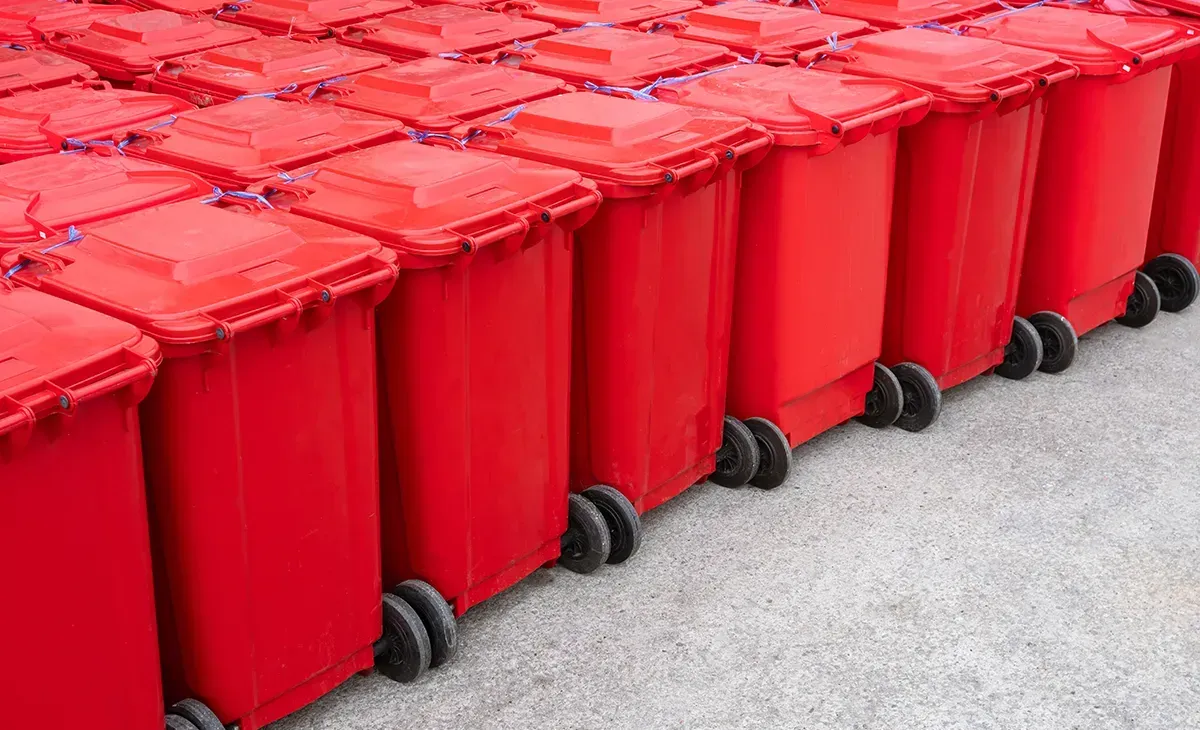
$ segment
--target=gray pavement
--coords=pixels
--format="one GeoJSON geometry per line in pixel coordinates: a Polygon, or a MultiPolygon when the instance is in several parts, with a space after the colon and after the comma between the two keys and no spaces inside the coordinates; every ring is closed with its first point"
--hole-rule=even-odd
{"type": "Polygon", "coordinates": [[[845,425],[797,449],[794,479],[774,492],[700,485],[647,516],[644,548],[631,562],[587,576],[543,570],[512,590],[472,610],[461,622],[462,649],[455,662],[406,687],[377,676],[353,679],[328,697],[270,730],[380,730],[452,728],[1042,728],[1049,730],[1121,728],[1180,730],[1200,729],[1200,474],[1200,314],[1168,314],[1140,332],[1110,325],[1082,339],[1080,356],[1068,373],[1015,383],[986,377],[947,393],[942,419],[922,435],[845,425]]]}

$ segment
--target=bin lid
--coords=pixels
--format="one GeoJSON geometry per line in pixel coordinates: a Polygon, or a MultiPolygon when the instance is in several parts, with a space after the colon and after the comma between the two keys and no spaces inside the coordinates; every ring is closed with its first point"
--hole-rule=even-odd
{"type": "Polygon", "coordinates": [[[62,140],[75,139],[85,142],[110,139],[133,129],[144,128],[169,119],[172,115],[191,109],[191,105],[179,99],[163,95],[100,87],[71,85],[0,99],[0,161],[8,161],[60,151],[62,140]]]}
{"type": "Polygon", "coordinates": [[[515,11],[524,17],[553,23],[562,28],[580,27],[587,23],[602,23],[629,26],[635,26],[646,21],[687,12],[701,6],[700,0],[512,0],[496,6],[497,10],[504,12],[515,11]]]}
{"type": "MultiPolygon", "coordinates": [[[[679,21],[674,32],[675,37],[723,45],[747,57],[761,54],[764,61],[785,62],[792,60],[797,52],[828,45],[827,39],[847,40],[874,31],[868,23],[862,20],[820,13],[807,9],[751,0],[737,0],[720,5],[707,7],[690,12],[679,21]]],[[[651,28],[665,21],[650,21],[647,25],[651,28]]]]}
{"type": "Polygon", "coordinates": [[[446,54],[451,57],[475,55],[498,49],[517,40],[524,41],[548,35],[557,30],[552,24],[459,5],[432,5],[389,15],[377,20],[351,26],[338,32],[339,40],[343,43],[382,53],[401,60],[446,54]]]}
{"type": "Polygon", "coordinates": [[[654,34],[608,27],[593,27],[540,39],[532,51],[523,51],[519,65],[522,69],[555,76],[579,85],[589,82],[611,86],[637,86],[651,83],[661,77],[686,75],[736,62],[737,56],[722,46],[674,37],[667,34],[654,34]]]}
{"type": "Polygon", "coordinates": [[[118,68],[132,74],[151,73],[158,62],[212,48],[244,42],[260,35],[255,31],[208,18],[183,16],[162,10],[150,10],[98,20],[85,29],[59,32],[49,37],[50,47],[59,52],[89,63],[118,68]]]}
{"type": "Polygon", "coordinates": [[[22,91],[50,88],[73,82],[98,78],[94,70],[82,63],[51,52],[39,49],[24,50],[0,47],[0,96],[6,96],[22,91]]]}
{"type": "Polygon", "coordinates": [[[210,193],[212,187],[193,174],[160,164],[118,156],[79,153],[47,156],[39,159],[29,159],[0,166],[0,246],[34,242],[43,237],[64,231],[71,225],[79,225],[112,218],[134,211],[210,193]]]}
{"type": "Polygon", "coordinates": [[[1127,14],[1141,14],[1145,13],[1145,8],[1138,8],[1139,4],[1154,8],[1162,8],[1192,18],[1200,17],[1200,0],[1124,0],[1120,2],[1115,2],[1111,1],[1099,3],[1109,12],[1127,14]]]}
{"type": "Polygon", "coordinates": [[[1005,8],[1005,4],[999,0],[817,0],[823,11],[830,14],[861,19],[867,21],[879,29],[898,29],[928,23],[955,24],[998,12],[1005,8]]]}
{"type": "Polygon", "coordinates": [[[911,124],[923,117],[929,106],[930,96],[912,86],[887,79],[865,79],[791,66],[769,66],[757,64],[742,64],[725,71],[703,77],[687,83],[663,87],[654,93],[665,101],[742,115],[771,131],[775,145],[832,147],[859,138],[858,130],[864,126],[863,135],[875,124],[891,130],[899,123],[911,124]]]}
{"type": "Polygon", "coordinates": [[[968,35],[979,35],[1011,45],[1036,49],[1055,54],[1080,68],[1081,73],[1091,75],[1106,75],[1128,73],[1147,62],[1182,50],[1187,46],[1200,43],[1200,33],[1172,20],[1142,16],[1124,16],[1088,12],[1078,9],[1061,7],[1033,6],[972,22],[968,35]]]}
{"type": "Polygon", "coordinates": [[[56,31],[84,28],[96,19],[137,12],[134,8],[118,5],[101,5],[86,3],[63,2],[59,0],[19,0],[0,8],[0,42],[27,44],[40,42],[44,36],[56,31]]]}
{"type": "Polygon", "coordinates": [[[495,112],[516,104],[570,91],[571,87],[560,79],[500,65],[464,63],[437,58],[424,58],[393,65],[314,90],[302,89],[300,95],[312,95],[313,101],[327,101],[336,105],[401,120],[408,126],[421,130],[447,131],[462,122],[495,112]]]}
{"type": "Polygon", "coordinates": [[[178,90],[199,106],[207,106],[214,103],[213,95],[223,102],[242,95],[283,90],[291,85],[305,86],[382,67],[390,63],[387,57],[327,41],[318,43],[281,37],[265,37],[243,43],[210,50],[164,62],[157,67],[150,85],[151,90],[178,90]]]}
{"type": "Polygon", "coordinates": [[[330,37],[335,29],[414,7],[411,0],[253,0],[235,6],[228,1],[223,5],[228,9],[221,13],[221,19],[255,28],[269,35],[284,35],[292,37],[330,37]]]}
{"type": "Polygon", "coordinates": [[[139,137],[124,148],[125,154],[159,161],[193,171],[207,179],[224,180],[231,184],[246,185],[357,145],[367,145],[389,140],[402,131],[405,125],[398,121],[332,105],[290,102],[261,97],[256,97],[181,113],[173,124],[158,130],[154,137],[139,137]]]}
{"type": "Polygon", "coordinates": [[[230,339],[238,331],[296,315],[297,309],[317,304],[325,290],[330,298],[395,279],[395,257],[372,238],[276,210],[255,210],[206,204],[195,199],[156,207],[79,228],[73,240],[64,235],[49,237],[39,258],[56,263],[52,267],[26,256],[29,246],[7,255],[3,262],[8,272],[22,263],[11,279],[132,323],[165,344],[191,344],[230,339]],[[369,272],[375,281],[362,281],[369,272]]]}
{"type": "MultiPolygon", "coordinates": [[[[372,236],[402,254],[401,263],[410,257],[446,261],[463,254],[463,239],[474,241],[473,251],[514,235],[523,239],[530,227],[541,224],[541,213],[591,197],[588,206],[598,201],[592,185],[584,185],[579,173],[567,169],[476,150],[451,149],[400,141],[341,156],[290,173],[303,195],[286,195],[289,185],[282,186],[271,202],[292,212],[372,236]]],[[[272,187],[274,183],[264,183],[255,190],[272,187]]]]}

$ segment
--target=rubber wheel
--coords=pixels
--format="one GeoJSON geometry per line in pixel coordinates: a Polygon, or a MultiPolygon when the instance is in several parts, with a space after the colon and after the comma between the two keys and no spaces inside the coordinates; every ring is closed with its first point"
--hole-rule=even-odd
{"type": "Polygon", "coordinates": [[[568,527],[561,540],[561,553],[558,563],[567,569],[577,573],[584,574],[593,572],[607,561],[611,550],[611,544],[609,528],[600,510],[588,499],[579,494],[571,494],[569,498],[568,527]]]}
{"type": "Polygon", "coordinates": [[[716,471],[710,476],[710,480],[721,486],[732,488],[744,486],[757,474],[759,466],[759,455],[757,445],[752,433],[742,422],[728,414],[724,419],[722,444],[716,455],[716,471]]]}
{"type": "Polygon", "coordinates": [[[790,444],[785,434],[772,422],[763,418],[754,417],[746,420],[745,425],[753,434],[759,454],[759,467],[754,477],[750,479],[750,484],[761,489],[773,489],[783,484],[790,474],[792,465],[792,454],[790,444]]]}
{"type": "Polygon", "coordinates": [[[198,730],[195,726],[187,720],[176,715],[168,714],[165,718],[165,724],[166,730],[198,730]]]}
{"type": "Polygon", "coordinates": [[[1043,345],[1041,337],[1032,323],[1021,317],[1015,317],[1009,344],[1005,347],[1005,359],[995,370],[996,374],[1011,380],[1021,380],[1032,374],[1040,367],[1043,357],[1043,345]]]}
{"type": "Polygon", "coordinates": [[[1152,322],[1157,316],[1161,307],[1161,297],[1158,289],[1151,277],[1144,272],[1138,271],[1135,276],[1135,288],[1128,298],[1125,315],[1115,319],[1118,323],[1131,328],[1141,328],[1152,322]]]}
{"type": "Polygon", "coordinates": [[[1075,359],[1078,348],[1078,337],[1073,327],[1065,317],[1053,311],[1041,311],[1028,318],[1037,331],[1042,342],[1043,356],[1039,369],[1046,373],[1059,373],[1065,371],[1075,359]]]}
{"type": "Polygon", "coordinates": [[[914,363],[908,362],[896,365],[892,369],[900,383],[904,398],[902,412],[895,424],[903,429],[912,432],[920,432],[934,423],[940,415],[942,404],[942,395],[935,378],[923,367],[914,363]]]}
{"type": "Polygon", "coordinates": [[[637,553],[640,548],[643,537],[643,529],[640,517],[632,502],[614,487],[606,485],[596,485],[583,491],[582,496],[588,500],[600,511],[609,530],[610,550],[606,563],[613,565],[623,563],[637,553]]]}
{"type": "Polygon", "coordinates": [[[198,700],[188,698],[180,701],[171,706],[168,712],[186,720],[198,730],[225,730],[225,726],[211,709],[198,700]]]}
{"type": "Polygon", "coordinates": [[[458,648],[458,627],[452,608],[440,593],[432,585],[420,580],[407,580],[395,587],[391,592],[408,603],[420,618],[430,639],[431,651],[430,667],[435,668],[447,663],[456,655],[458,648]]]}
{"type": "Polygon", "coordinates": [[[1155,283],[1160,293],[1162,310],[1174,313],[1183,311],[1193,304],[1200,292],[1200,276],[1195,265],[1185,257],[1175,253],[1166,253],[1156,257],[1144,266],[1144,271],[1155,283]]]}
{"type": "Polygon", "coordinates": [[[407,602],[397,596],[385,593],[383,597],[383,622],[386,651],[376,658],[376,668],[381,674],[399,683],[412,682],[421,676],[430,666],[432,653],[430,637],[419,615],[407,602]]]}
{"type": "Polygon", "coordinates": [[[877,361],[874,365],[874,375],[872,388],[866,396],[863,414],[856,417],[858,421],[873,428],[883,428],[894,424],[901,414],[903,406],[903,392],[899,381],[891,370],[877,361]]]}

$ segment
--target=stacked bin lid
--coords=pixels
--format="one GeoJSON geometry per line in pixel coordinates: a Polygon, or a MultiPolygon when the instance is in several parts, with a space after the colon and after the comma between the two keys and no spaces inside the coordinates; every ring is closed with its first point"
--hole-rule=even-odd
{"type": "Polygon", "coordinates": [[[0,99],[0,162],[9,162],[82,147],[73,140],[83,143],[112,141],[114,137],[121,139],[131,130],[145,128],[169,121],[173,115],[192,109],[191,105],[174,97],[124,90],[111,89],[102,85],[65,86],[0,99]]]}
{"type": "Polygon", "coordinates": [[[497,112],[509,106],[571,91],[571,87],[560,79],[499,65],[462,63],[438,58],[426,58],[393,65],[320,88],[301,89],[300,94],[313,100],[396,119],[417,130],[446,132],[462,122],[497,112]]]}
{"type": "Polygon", "coordinates": [[[88,64],[97,70],[101,76],[115,81],[132,82],[136,76],[150,73],[162,61],[206,50],[248,41],[258,37],[258,32],[208,18],[191,18],[160,10],[152,10],[109,18],[92,23],[87,29],[56,32],[48,38],[49,47],[57,52],[88,64]]]}
{"type": "Polygon", "coordinates": [[[432,5],[394,14],[367,23],[357,24],[338,32],[338,38],[341,43],[385,54],[394,59],[405,60],[431,56],[451,58],[473,58],[516,42],[525,42],[551,34],[557,29],[552,24],[459,5],[432,5]]]}
{"type": "Polygon", "coordinates": [[[701,6],[700,0],[510,0],[495,6],[501,12],[516,13],[524,17],[552,23],[561,28],[575,28],[590,24],[605,24],[635,27],[644,22],[664,17],[685,13],[701,6]]]}
{"type": "Polygon", "coordinates": [[[50,88],[76,82],[92,80],[96,78],[96,73],[86,64],[41,49],[26,49],[22,47],[0,47],[0,97],[26,91],[50,88]]]}
{"type": "Polygon", "coordinates": [[[117,5],[82,4],[57,0],[20,0],[0,8],[0,43],[10,43],[28,46],[41,42],[44,37],[56,31],[86,28],[94,20],[135,12],[133,8],[117,5]]]}
{"type": "MultiPolygon", "coordinates": [[[[257,29],[268,35],[277,35],[295,38],[330,38],[336,29],[414,7],[411,0],[252,0],[252,2],[238,4],[229,2],[222,3],[222,19],[257,29]]],[[[177,2],[179,0],[150,0],[156,4],[177,2]]]]}
{"type": "Polygon", "coordinates": [[[227,104],[181,113],[173,124],[136,137],[124,147],[125,154],[164,163],[194,172],[220,188],[241,188],[289,169],[312,163],[349,150],[390,141],[403,133],[404,125],[397,121],[326,104],[311,104],[256,97],[227,104]]]}
{"type": "Polygon", "coordinates": [[[927,24],[951,25],[975,19],[998,12],[1009,6],[999,0],[821,0],[822,11],[830,14],[861,19],[880,29],[898,29],[927,24]]]}
{"type": "Polygon", "coordinates": [[[751,0],[736,0],[724,4],[695,10],[679,18],[657,20],[642,25],[645,31],[670,33],[679,38],[722,45],[748,58],[758,57],[762,63],[792,63],[798,53],[835,42],[840,45],[853,39],[874,31],[866,21],[820,13],[807,9],[751,0]]]}
{"type": "Polygon", "coordinates": [[[152,75],[139,80],[137,87],[160,93],[172,94],[201,107],[231,101],[240,96],[293,89],[380,68],[390,63],[386,57],[352,48],[343,47],[328,41],[316,42],[275,37],[266,37],[160,63],[152,75]]]}

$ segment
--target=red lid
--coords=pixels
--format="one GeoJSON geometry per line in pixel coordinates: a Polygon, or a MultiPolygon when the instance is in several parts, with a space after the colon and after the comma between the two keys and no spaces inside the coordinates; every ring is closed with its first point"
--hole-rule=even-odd
{"type": "Polygon", "coordinates": [[[260,35],[255,31],[242,28],[208,18],[190,18],[162,10],[151,10],[106,19],[92,23],[87,29],[57,32],[49,37],[49,45],[56,51],[92,65],[103,76],[119,80],[132,80],[134,76],[152,72],[158,62],[204,50],[252,40],[260,35]]]}
{"type": "Polygon", "coordinates": [[[1007,45],[1000,42],[937,31],[912,28],[885,32],[860,38],[851,49],[830,56],[830,60],[821,62],[818,68],[865,76],[891,78],[912,84],[933,94],[935,111],[952,112],[977,111],[979,105],[1024,103],[1040,93],[1051,83],[1075,77],[1078,70],[1060,61],[1054,54],[1007,45]]]}
{"type": "Polygon", "coordinates": [[[552,75],[579,85],[588,82],[609,86],[640,86],[651,83],[661,77],[686,75],[736,62],[736,54],[721,46],[678,38],[664,34],[654,34],[608,27],[591,27],[541,39],[533,50],[510,51],[522,69],[552,75]]]}
{"type": "Polygon", "coordinates": [[[264,183],[254,189],[275,189],[271,202],[293,213],[323,221],[375,237],[401,254],[401,265],[425,266],[449,262],[454,257],[474,254],[482,247],[501,242],[520,244],[531,228],[570,217],[578,224],[577,213],[592,209],[601,201],[594,184],[584,181],[576,171],[474,150],[449,149],[405,142],[393,143],[338,157],[292,173],[295,183],[264,183]]]}
{"type": "Polygon", "coordinates": [[[1097,75],[1131,74],[1149,70],[1176,59],[1181,52],[1200,43],[1200,34],[1183,24],[1167,19],[1136,16],[1121,16],[1087,12],[1070,8],[1033,6],[974,22],[969,27],[968,35],[982,36],[1012,45],[1033,48],[1056,54],[1079,67],[1082,74],[1097,75]]]}
{"type": "Polygon", "coordinates": [[[601,189],[606,196],[639,194],[627,188],[636,187],[647,193],[655,186],[678,183],[686,176],[715,171],[717,167],[756,153],[765,153],[771,141],[766,131],[742,117],[661,102],[646,102],[593,93],[572,93],[532,102],[488,123],[457,131],[465,137],[474,133],[469,145],[514,156],[565,166],[606,185],[601,189]]]}
{"type": "Polygon", "coordinates": [[[230,101],[242,95],[281,91],[289,87],[303,86],[380,68],[390,63],[386,57],[326,41],[320,43],[276,37],[268,37],[163,62],[145,84],[152,91],[176,95],[202,107],[230,101]]]}
{"type": "Polygon", "coordinates": [[[279,172],[315,162],[347,150],[391,140],[404,131],[402,122],[326,104],[318,105],[256,97],[179,114],[175,123],[133,141],[123,150],[129,155],[154,160],[192,171],[220,187],[242,187],[272,176],[279,172]]]}
{"type": "Polygon", "coordinates": [[[25,287],[14,287],[6,281],[0,281],[0,438],[0,464],[9,455],[14,435],[31,426],[35,420],[57,413],[70,412],[81,403],[131,386],[137,388],[139,397],[144,395],[161,359],[157,343],[143,336],[134,326],[86,308],[25,287]]]}
{"type": "Polygon", "coordinates": [[[96,222],[157,205],[209,194],[212,187],[195,175],[163,165],[119,156],[79,153],[55,155],[0,166],[0,247],[32,242],[66,230],[69,226],[96,222]]]}
{"type": "Polygon", "coordinates": [[[866,21],[819,13],[806,9],[750,0],[737,0],[721,5],[694,10],[679,20],[652,21],[644,26],[645,31],[660,26],[680,38],[719,44],[749,58],[759,55],[764,63],[786,63],[794,60],[798,52],[828,45],[830,39],[836,37],[840,43],[874,31],[866,21]]]}
{"type": "Polygon", "coordinates": [[[4,257],[6,271],[21,263],[11,279],[132,323],[165,344],[194,344],[235,338],[238,332],[294,316],[304,310],[335,302],[338,297],[370,287],[388,286],[396,278],[395,256],[369,237],[275,210],[255,210],[207,205],[196,199],[139,211],[107,222],[82,227],[73,243],[64,236],[47,238],[45,248],[25,247],[4,257]]]}
{"type": "Polygon", "coordinates": [[[0,42],[27,44],[40,42],[44,36],[56,31],[84,28],[95,20],[113,16],[137,12],[133,8],[116,5],[81,4],[59,0],[19,0],[0,8],[0,42]]]}
{"type": "Polygon", "coordinates": [[[1200,0],[1141,0],[1137,2],[1133,0],[1102,0],[1098,4],[1108,12],[1125,14],[1150,15],[1145,6],[1166,9],[1189,18],[1200,18],[1200,0]]]}
{"type": "Polygon", "coordinates": [[[86,65],[51,52],[38,49],[26,50],[0,47],[0,96],[5,96],[25,91],[49,88],[64,85],[72,82],[91,80],[97,77],[95,71],[86,65]]]}
{"type": "Polygon", "coordinates": [[[818,0],[824,11],[831,14],[862,19],[878,28],[897,29],[929,23],[950,25],[972,20],[1003,10],[1006,3],[997,0],[818,0]]]}
{"type": "Polygon", "coordinates": [[[503,0],[415,0],[416,5],[421,6],[428,6],[446,4],[458,5],[483,9],[491,9],[494,5],[503,0]]]}
{"type": "Polygon", "coordinates": [[[348,108],[397,119],[418,130],[447,131],[465,121],[494,113],[516,104],[570,91],[571,87],[560,79],[500,65],[463,63],[436,58],[425,58],[384,67],[320,89],[302,89],[300,94],[348,108]]]}
{"type": "Polygon", "coordinates": [[[899,125],[916,123],[927,114],[931,99],[927,94],[907,84],[885,79],[864,79],[790,66],[768,66],[756,64],[743,64],[682,84],[661,87],[654,94],[665,101],[742,115],[770,131],[776,145],[817,146],[825,150],[854,142],[872,132],[890,131],[899,125]]]}
{"type": "Polygon", "coordinates": [[[414,7],[411,0],[252,0],[240,3],[225,2],[221,19],[256,28],[269,35],[285,35],[291,37],[307,37],[320,38],[331,37],[335,29],[414,7]]]}
{"type": "Polygon", "coordinates": [[[552,23],[561,28],[576,28],[588,23],[601,23],[628,26],[635,26],[646,21],[687,12],[701,6],[700,0],[510,0],[495,7],[502,12],[518,12],[521,16],[552,23]]]}
{"type": "Polygon", "coordinates": [[[88,142],[95,140],[110,140],[115,136],[122,137],[130,130],[152,126],[192,107],[181,100],[167,96],[107,88],[105,83],[96,88],[91,86],[66,86],[0,99],[0,162],[19,160],[60,151],[63,140],[72,139],[88,142]]]}
{"type": "Polygon", "coordinates": [[[448,57],[473,56],[496,50],[517,40],[525,41],[548,35],[557,30],[552,24],[458,5],[434,5],[398,13],[367,23],[354,25],[338,32],[339,42],[383,53],[397,60],[405,60],[444,54],[448,57]]]}

